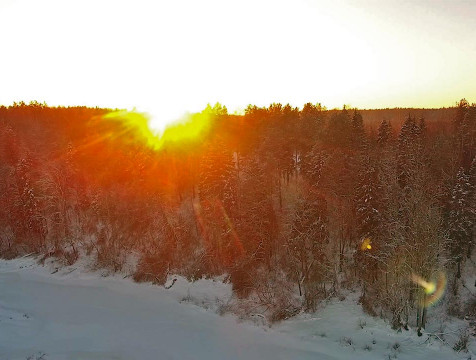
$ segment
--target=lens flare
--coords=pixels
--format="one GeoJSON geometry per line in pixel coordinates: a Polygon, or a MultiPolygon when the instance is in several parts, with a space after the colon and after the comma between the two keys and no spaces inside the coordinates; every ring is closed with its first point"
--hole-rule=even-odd
{"type": "Polygon", "coordinates": [[[436,288],[436,284],[433,282],[428,282],[418,275],[414,274],[412,274],[412,281],[421,286],[427,294],[431,294],[435,292],[436,288]]]}
{"type": "Polygon", "coordinates": [[[361,245],[361,249],[362,251],[371,250],[372,248],[371,243],[371,239],[369,238],[365,238],[364,240],[363,238],[361,245]]]}
{"type": "Polygon", "coordinates": [[[446,286],[446,276],[444,272],[440,271],[437,278],[436,282],[432,281],[428,281],[424,279],[420,276],[416,274],[411,274],[411,280],[415,283],[423,288],[426,296],[422,299],[420,305],[424,307],[430,306],[436,303],[443,296],[446,286]]]}
{"type": "Polygon", "coordinates": [[[231,233],[234,244],[235,249],[237,252],[237,256],[239,257],[243,255],[245,251],[242,243],[237,233],[234,228],[234,226],[226,211],[221,202],[218,203],[218,204],[228,227],[231,233]]]}

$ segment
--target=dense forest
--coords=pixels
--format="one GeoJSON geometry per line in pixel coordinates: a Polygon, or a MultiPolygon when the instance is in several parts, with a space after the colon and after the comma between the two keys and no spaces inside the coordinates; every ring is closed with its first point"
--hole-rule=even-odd
{"type": "Polygon", "coordinates": [[[462,269],[472,260],[476,207],[476,105],[461,99],[455,107],[442,109],[328,110],[320,105],[306,104],[300,109],[288,105],[272,104],[268,107],[248,106],[243,115],[231,115],[223,105],[210,106],[169,132],[188,133],[187,126],[199,127],[200,131],[180,140],[165,133],[162,141],[152,142],[142,120],[126,121],[123,113],[108,109],[77,107],[51,107],[35,102],[0,108],[0,257],[12,258],[35,252],[42,258],[55,257],[71,265],[82,255],[92,256],[97,267],[117,272],[129,261],[137,262],[134,279],[164,285],[169,274],[181,274],[191,280],[220,275],[230,282],[238,299],[252,299],[272,322],[285,319],[301,311],[315,311],[323,300],[339,294],[340,289],[358,289],[361,293],[360,303],[367,313],[388,318],[395,330],[409,326],[424,327],[432,294],[414,281],[415,277],[447,283],[445,298],[450,315],[461,316],[476,314],[476,298],[471,302],[461,301],[461,292],[468,291],[461,282],[462,269]]]}

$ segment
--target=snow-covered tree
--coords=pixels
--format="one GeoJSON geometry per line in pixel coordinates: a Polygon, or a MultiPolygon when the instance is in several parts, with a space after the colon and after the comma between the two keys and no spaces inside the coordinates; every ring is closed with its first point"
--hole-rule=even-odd
{"type": "Polygon", "coordinates": [[[375,235],[378,230],[380,219],[380,214],[379,209],[380,205],[379,201],[381,196],[380,191],[380,187],[377,169],[369,163],[366,169],[364,169],[359,180],[359,185],[357,190],[356,207],[358,230],[359,238],[372,237],[375,235]]]}
{"type": "Polygon", "coordinates": [[[327,158],[325,151],[321,149],[320,145],[315,145],[304,157],[301,164],[301,171],[302,175],[309,185],[315,188],[319,188],[324,164],[327,158]]]}
{"type": "Polygon", "coordinates": [[[398,175],[400,186],[404,188],[410,185],[412,177],[417,169],[417,159],[420,154],[419,133],[419,129],[415,119],[409,115],[402,127],[398,139],[398,152],[397,157],[398,175]]]}
{"type": "Polygon", "coordinates": [[[462,167],[458,172],[456,178],[456,182],[451,193],[450,208],[448,223],[449,240],[448,245],[448,250],[451,260],[457,267],[456,277],[459,278],[461,275],[461,265],[465,255],[470,251],[473,237],[474,213],[471,207],[472,186],[470,180],[470,176],[466,174],[462,167]]]}
{"type": "Polygon", "coordinates": [[[240,175],[239,194],[239,216],[237,228],[240,240],[244,247],[247,257],[258,263],[269,263],[274,250],[274,243],[277,231],[276,217],[271,198],[273,191],[273,179],[267,176],[262,161],[255,155],[251,155],[241,160],[242,166],[242,171],[240,175]]]}
{"type": "Polygon", "coordinates": [[[325,254],[324,249],[328,241],[328,232],[327,205],[325,199],[312,193],[305,196],[300,197],[298,201],[291,225],[289,236],[286,243],[287,250],[290,257],[289,261],[294,280],[297,282],[300,295],[304,295],[304,303],[307,310],[315,310],[318,293],[318,286],[322,284],[326,278],[327,266],[328,266],[325,254]]]}
{"type": "Polygon", "coordinates": [[[47,230],[44,218],[41,213],[40,198],[34,182],[34,177],[33,160],[29,155],[19,161],[15,169],[15,181],[11,189],[14,200],[14,206],[11,216],[15,231],[15,235],[29,246],[31,246],[33,250],[38,251],[44,247],[44,242],[47,230]]]}
{"type": "Polygon", "coordinates": [[[232,152],[220,138],[216,137],[213,142],[209,145],[200,165],[200,176],[199,191],[202,225],[203,226],[202,233],[206,246],[208,252],[213,260],[209,263],[217,271],[228,262],[228,254],[233,247],[233,229],[237,214],[237,195],[236,191],[237,181],[237,171],[232,152]]]}

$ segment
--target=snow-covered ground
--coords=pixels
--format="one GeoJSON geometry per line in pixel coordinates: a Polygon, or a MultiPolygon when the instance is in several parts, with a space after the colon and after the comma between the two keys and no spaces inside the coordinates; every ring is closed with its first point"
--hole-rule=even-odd
{"type": "Polygon", "coordinates": [[[241,322],[231,315],[219,316],[214,312],[231,297],[231,287],[218,281],[206,280],[190,283],[179,277],[171,289],[145,284],[137,284],[119,275],[104,277],[98,272],[88,271],[80,264],[55,270],[52,265],[40,266],[33,258],[24,258],[8,261],[0,260],[0,360],[27,359],[37,360],[68,359],[271,359],[391,359],[434,360],[469,359],[470,353],[456,353],[438,341],[426,341],[427,337],[417,337],[413,331],[395,333],[384,321],[366,316],[351,296],[345,301],[336,300],[313,315],[302,315],[269,328],[241,322]]]}

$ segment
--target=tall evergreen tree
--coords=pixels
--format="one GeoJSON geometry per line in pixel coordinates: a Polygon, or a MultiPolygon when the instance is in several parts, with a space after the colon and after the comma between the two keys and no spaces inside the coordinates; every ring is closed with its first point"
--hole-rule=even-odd
{"type": "Polygon", "coordinates": [[[363,123],[363,119],[361,114],[354,110],[351,122],[351,142],[353,150],[361,150],[366,149],[368,145],[363,123]]]}
{"type": "Polygon", "coordinates": [[[241,160],[242,164],[242,172],[240,176],[239,206],[238,235],[242,243],[247,257],[254,262],[264,264],[269,264],[274,252],[274,244],[276,239],[277,229],[277,224],[271,197],[273,189],[272,181],[266,173],[262,163],[255,154],[241,160]]]}
{"type": "Polygon", "coordinates": [[[358,235],[360,239],[367,237],[373,238],[378,230],[380,221],[380,213],[379,209],[380,205],[380,187],[377,170],[371,163],[369,158],[366,169],[360,174],[359,184],[356,195],[356,207],[358,230],[358,235]]]}
{"type": "Polygon", "coordinates": [[[377,138],[377,142],[381,147],[385,147],[385,146],[389,141],[391,137],[392,133],[391,132],[391,127],[390,123],[386,120],[384,119],[379,126],[378,131],[377,138]]]}
{"type": "Polygon", "coordinates": [[[320,185],[321,178],[324,165],[327,158],[325,151],[321,149],[321,146],[316,144],[304,157],[302,161],[302,165],[301,169],[303,178],[307,181],[309,185],[317,189],[320,185]]]}
{"type": "Polygon", "coordinates": [[[457,267],[456,277],[459,278],[461,275],[461,265],[465,256],[469,251],[472,242],[474,221],[474,214],[471,208],[470,198],[473,190],[471,186],[470,177],[465,172],[462,167],[458,172],[452,193],[450,203],[450,210],[448,224],[449,237],[448,250],[450,259],[457,267]]]}
{"type": "Polygon", "coordinates": [[[47,231],[43,216],[41,214],[41,207],[39,195],[34,183],[35,178],[33,166],[33,160],[29,155],[19,161],[15,169],[15,182],[12,189],[12,194],[15,198],[14,203],[14,207],[11,216],[12,223],[15,230],[15,235],[22,240],[35,251],[38,251],[44,247],[44,242],[47,231]]]}
{"type": "Polygon", "coordinates": [[[400,186],[404,188],[409,185],[411,178],[416,170],[416,164],[418,153],[418,141],[419,129],[414,118],[409,115],[401,129],[398,140],[398,152],[397,157],[398,177],[400,186]]]}
{"type": "Polygon", "coordinates": [[[324,140],[326,144],[333,147],[346,148],[350,145],[351,141],[351,133],[352,129],[351,122],[351,118],[347,109],[345,107],[339,112],[334,114],[329,120],[327,124],[326,133],[324,140]]]}
{"type": "Polygon", "coordinates": [[[300,198],[296,208],[291,226],[291,230],[286,245],[291,258],[290,260],[293,276],[298,285],[300,295],[304,294],[304,303],[307,310],[315,310],[316,302],[316,289],[317,285],[325,280],[327,271],[327,261],[324,249],[328,241],[327,212],[327,206],[326,202],[323,198],[312,193],[300,198]]]}
{"type": "Polygon", "coordinates": [[[310,103],[306,103],[303,107],[300,113],[300,121],[299,136],[297,140],[300,142],[300,150],[303,155],[310,151],[312,147],[316,142],[317,138],[323,135],[322,134],[324,129],[324,112],[321,104],[314,105],[310,103]]]}
{"type": "Polygon", "coordinates": [[[223,141],[217,136],[209,145],[206,153],[203,157],[200,166],[200,172],[199,195],[201,207],[202,237],[204,238],[207,251],[211,257],[209,266],[216,269],[213,271],[221,271],[220,267],[229,264],[230,253],[235,252],[234,226],[237,214],[236,203],[237,196],[236,192],[237,180],[237,174],[232,152],[228,149],[223,141]]]}

